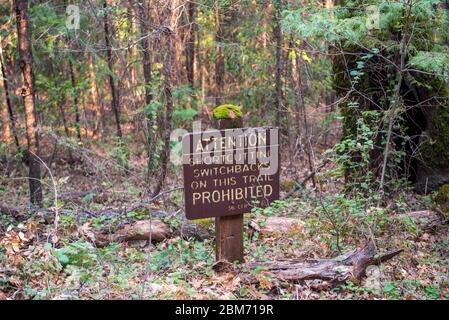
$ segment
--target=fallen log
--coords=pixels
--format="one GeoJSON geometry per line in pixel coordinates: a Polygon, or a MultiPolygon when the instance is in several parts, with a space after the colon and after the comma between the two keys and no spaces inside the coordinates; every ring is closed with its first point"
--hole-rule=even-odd
{"type": "Polygon", "coordinates": [[[281,281],[291,281],[295,282],[305,280],[317,279],[327,281],[333,284],[341,283],[347,280],[351,280],[357,283],[365,276],[366,268],[371,265],[378,265],[392,258],[402,252],[402,249],[393,250],[383,254],[378,255],[374,244],[370,242],[367,246],[360,250],[356,250],[332,259],[311,260],[288,259],[269,262],[261,262],[251,263],[247,265],[250,269],[261,268],[263,273],[273,279],[281,281]]]}
{"type": "Polygon", "coordinates": [[[106,245],[112,242],[125,242],[132,241],[147,240],[153,242],[160,242],[166,239],[171,235],[171,231],[169,226],[165,223],[160,220],[144,220],[140,221],[137,221],[131,224],[125,226],[119,229],[113,233],[106,234],[102,233],[94,233],[94,240],[96,245],[101,247],[106,245]]]}
{"type": "Polygon", "coordinates": [[[269,217],[266,219],[254,219],[249,221],[248,223],[250,235],[255,231],[262,235],[273,236],[279,236],[283,235],[287,236],[303,232],[304,223],[301,219],[282,217],[269,217]]]}
{"type": "Polygon", "coordinates": [[[126,225],[113,232],[108,233],[104,232],[88,233],[84,232],[98,247],[103,247],[113,242],[122,242],[139,241],[144,240],[154,242],[160,242],[166,239],[178,236],[187,239],[193,238],[200,241],[210,238],[214,235],[208,230],[192,223],[184,223],[177,229],[173,232],[168,224],[158,219],[154,219],[152,220],[143,220],[134,222],[126,225]]]}

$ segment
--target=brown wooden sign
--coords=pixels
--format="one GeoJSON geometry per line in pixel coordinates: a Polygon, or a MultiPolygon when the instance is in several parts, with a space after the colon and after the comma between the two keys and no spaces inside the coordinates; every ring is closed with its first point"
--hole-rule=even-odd
{"type": "Polygon", "coordinates": [[[249,212],[254,206],[263,207],[279,198],[279,161],[278,128],[238,128],[237,129],[211,130],[186,134],[182,139],[183,157],[184,190],[186,215],[188,219],[199,219],[203,218],[236,215],[249,212]]]}

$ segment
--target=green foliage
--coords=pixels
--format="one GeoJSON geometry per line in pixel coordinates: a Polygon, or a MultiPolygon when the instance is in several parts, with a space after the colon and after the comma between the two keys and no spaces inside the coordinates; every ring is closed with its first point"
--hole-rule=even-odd
{"type": "Polygon", "coordinates": [[[212,266],[214,260],[205,244],[200,242],[189,242],[181,239],[181,240],[167,244],[165,248],[161,248],[157,253],[152,256],[151,263],[151,270],[156,271],[169,270],[181,272],[180,276],[187,272],[186,267],[195,265],[195,273],[210,272],[204,269],[212,266]],[[198,261],[201,261],[202,268],[198,265],[198,261]]]}
{"type": "Polygon", "coordinates": [[[175,122],[179,122],[183,123],[187,121],[191,121],[197,116],[198,112],[198,111],[192,108],[186,108],[188,109],[175,110],[173,114],[173,120],[174,118],[175,122]]]}
{"type": "Polygon", "coordinates": [[[390,299],[395,300],[399,298],[400,294],[399,288],[397,286],[395,282],[386,282],[383,287],[383,291],[389,300],[390,299]]]}
{"type": "Polygon", "coordinates": [[[72,243],[65,247],[58,249],[54,251],[54,254],[58,259],[62,266],[72,265],[85,267],[94,266],[96,263],[97,255],[94,250],[94,247],[89,243],[81,241],[77,241],[72,243]]]}
{"type": "Polygon", "coordinates": [[[433,74],[447,78],[449,78],[449,52],[444,52],[439,51],[435,52],[423,51],[418,51],[415,56],[411,57],[409,63],[410,65],[419,69],[423,71],[429,72],[433,74]]]}

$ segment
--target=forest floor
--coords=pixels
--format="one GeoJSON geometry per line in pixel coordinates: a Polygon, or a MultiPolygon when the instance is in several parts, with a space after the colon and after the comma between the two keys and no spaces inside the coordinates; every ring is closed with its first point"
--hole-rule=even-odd
{"type": "MultiPolygon", "coordinates": [[[[128,170],[119,167],[114,159],[114,151],[110,151],[106,145],[85,143],[74,147],[74,152],[81,161],[68,165],[66,154],[54,153],[50,139],[46,147],[53,155],[51,173],[45,176],[45,209],[31,212],[27,204],[27,185],[26,178],[26,166],[19,161],[4,157],[0,167],[0,204],[18,208],[14,218],[5,214],[0,215],[0,299],[272,299],[449,299],[449,234],[447,224],[424,228],[408,214],[415,211],[434,210],[432,195],[424,196],[405,190],[393,196],[379,208],[362,199],[346,197],[342,192],[342,180],[332,178],[332,167],[322,168],[320,192],[313,192],[309,183],[289,199],[278,201],[269,208],[255,210],[245,216],[245,262],[272,261],[284,258],[310,259],[335,257],[341,253],[365,246],[369,232],[375,237],[378,250],[403,249],[402,253],[377,267],[369,268],[366,278],[360,282],[350,281],[334,284],[319,280],[276,283],[257,268],[253,269],[214,271],[214,236],[199,241],[174,235],[160,242],[149,245],[147,241],[112,243],[102,247],[97,246],[91,235],[98,231],[110,231],[138,220],[163,219],[173,230],[183,223],[183,196],[181,190],[170,192],[150,204],[128,210],[144,200],[147,187],[145,180],[145,151],[135,145],[128,170]],[[290,231],[265,234],[251,231],[247,223],[251,219],[265,219],[274,216],[298,219],[297,228],[290,231]],[[252,275],[257,281],[247,282],[245,275],[252,275]]],[[[299,159],[295,169],[284,162],[281,180],[283,196],[309,173],[299,159]]],[[[182,185],[179,169],[171,173],[166,189],[182,185]]],[[[196,222],[200,227],[213,234],[213,221],[207,220],[196,222]]]]}

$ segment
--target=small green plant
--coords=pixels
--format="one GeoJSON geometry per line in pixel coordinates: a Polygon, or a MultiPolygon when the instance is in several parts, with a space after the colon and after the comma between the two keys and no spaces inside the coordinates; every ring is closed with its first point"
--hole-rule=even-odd
{"type": "Polygon", "coordinates": [[[437,285],[433,284],[424,288],[424,291],[427,298],[432,300],[436,300],[440,298],[441,292],[440,288],[437,285]]]}
{"type": "Polygon", "coordinates": [[[62,266],[72,265],[86,267],[92,266],[96,264],[97,255],[93,246],[89,243],[81,241],[77,241],[72,243],[65,247],[55,250],[54,254],[58,259],[62,266]]]}
{"type": "Polygon", "coordinates": [[[392,299],[394,300],[399,298],[400,294],[400,292],[395,282],[386,282],[383,287],[383,291],[387,297],[388,299],[392,299]]]}

